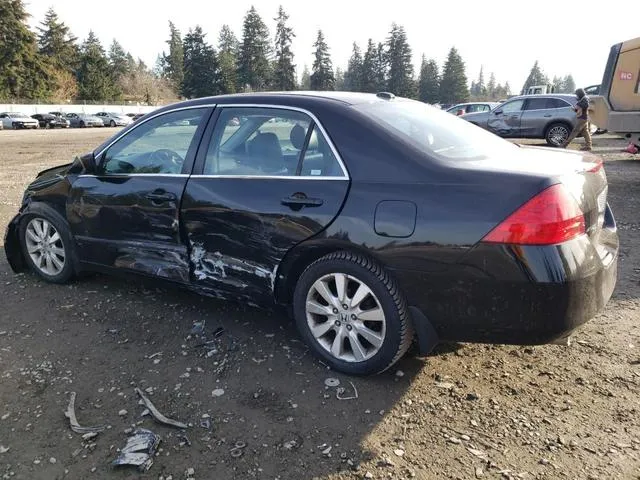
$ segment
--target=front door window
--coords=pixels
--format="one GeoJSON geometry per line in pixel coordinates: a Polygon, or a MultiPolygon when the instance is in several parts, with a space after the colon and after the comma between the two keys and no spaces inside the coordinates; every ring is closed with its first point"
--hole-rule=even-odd
{"type": "Polygon", "coordinates": [[[196,146],[194,140],[199,125],[204,121],[206,108],[197,108],[176,111],[160,115],[141,124],[126,134],[107,149],[100,164],[99,173],[103,175],[144,174],[178,174],[182,173],[184,162],[188,155],[194,155],[196,146]]]}

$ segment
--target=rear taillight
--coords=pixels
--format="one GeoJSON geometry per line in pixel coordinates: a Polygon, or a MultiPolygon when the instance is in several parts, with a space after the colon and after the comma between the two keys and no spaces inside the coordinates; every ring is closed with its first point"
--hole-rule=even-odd
{"type": "Polygon", "coordinates": [[[584,215],[576,201],[562,184],[557,184],[544,190],[523,205],[495,228],[484,238],[482,242],[493,243],[529,245],[549,245],[562,243],[585,233],[586,229],[584,215]]]}

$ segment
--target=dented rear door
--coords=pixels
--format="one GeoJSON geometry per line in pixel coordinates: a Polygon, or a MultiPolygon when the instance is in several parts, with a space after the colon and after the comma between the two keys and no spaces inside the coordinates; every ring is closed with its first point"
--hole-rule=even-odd
{"type": "Polygon", "coordinates": [[[187,183],[181,209],[181,216],[190,251],[191,280],[194,285],[218,296],[238,298],[249,304],[260,304],[271,300],[278,267],[287,252],[297,244],[325,229],[339,213],[349,188],[349,178],[336,150],[313,115],[290,107],[255,107],[229,106],[219,110],[217,120],[205,133],[193,174],[187,183]]]}

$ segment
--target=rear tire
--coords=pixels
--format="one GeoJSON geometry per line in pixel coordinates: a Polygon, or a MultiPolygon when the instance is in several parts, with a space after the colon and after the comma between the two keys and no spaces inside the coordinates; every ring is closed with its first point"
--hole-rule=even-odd
{"type": "Polygon", "coordinates": [[[116,127],[116,124],[114,120],[111,120],[110,123],[110,127],[116,127]]]}
{"type": "Polygon", "coordinates": [[[316,355],[336,370],[350,375],[368,375],[380,373],[388,369],[406,353],[412,341],[414,334],[405,300],[396,283],[381,266],[369,258],[352,252],[343,251],[326,255],[310,265],[302,274],[297,283],[293,298],[294,317],[300,334],[316,355]]]}
{"type": "Polygon", "coordinates": [[[39,212],[25,215],[20,224],[20,243],[24,257],[31,270],[47,282],[60,284],[67,283],[74,275],[74,270],[72,248],[73,243],[66,223],[62,217],[54,211],[39,212]]]}
{"type": "Polygon", "coordinates": [[[80,121],[79,126],[81,128],[85,128],[86,125],[85,125],[84,121],[80,121]]]}
{"type": "Polygon", "coordinates": [[[571,128],[567,124],[563,123],[552,123],[547,129],[545,135],[545,139],[548,145],[556,148],[561,147],[569,136],[571,132],[571,128]]]}

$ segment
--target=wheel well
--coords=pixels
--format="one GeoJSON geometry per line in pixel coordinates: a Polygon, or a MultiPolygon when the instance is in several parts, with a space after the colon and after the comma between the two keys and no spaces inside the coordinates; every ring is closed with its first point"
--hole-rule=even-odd
{"type": "Polygon", "coordinates": [[[277,279],[274,290],[275,299],[278,304],[287,305],[291,303],[297,280],[302,274],[307,267],[317,260],[328,254],[340,251],[350,251],[366,255],[378,261],[367,252],[360,249],[352,245],[331,244],[327,245],[318,245],[299,247],[289,254],[281,264],[277,274],[277,279]]]}

